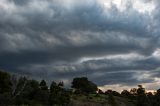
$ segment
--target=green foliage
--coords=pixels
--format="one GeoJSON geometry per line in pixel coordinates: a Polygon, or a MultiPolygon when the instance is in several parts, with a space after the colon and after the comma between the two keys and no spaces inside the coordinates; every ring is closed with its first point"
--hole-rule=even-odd
{"type": "Polygon", "coordinates": [[[18,105],[25,104],[27,105],[36,104],[38,103],[37,98],[37,96],[39,92],[39,83],[37,81],[33,80],[28,80],[24,77],[25,78],[20,78],[19,81],[19,83],[18,83],[15,95],[15,104],[18,105]]]}
{"type": "Polygon", "coordinates": [[[49,103],[49,94],[48,90],[43,90],[39,89],[35,99],[37,101],[41,104],[44,105],[48,105],[49,103]]]}
{"type": "Polygon", "coordinates": [[[150,102],[147,96],[146,97],[145,88],[142,87],[142,85],[138,85],[137,94],[137,106],[151,106],[150,102]]]}
{"type": "Polygon", "coordinates": [[[82,78],[74,78],[72,84],[72,88],[74,88],[80,92],[83,93],[96,93],[97,89],[98,91],[97,85],[90,81],[87,81],[89,80],[85,77],[80,77],[82,78]]]}
{"type": "Polygon", "coordinates": [[[57,86],[56,82],[53,81],[50,86],[50,92],[54,92],[54,91],[57,86]]]}
{"type": "Polygon", "coordinates": [[[65,105],[69,104],[70,100],[70,93],[68,92],[63,88],[62,89],[63,85],[63,82],[59,82],[57,85],[54,81],[51,83],[50,89],[50,93],[49,104],[52,105],[65,105]]]}
{"type": "Polygon", "coordinates": [[[59,82],[58,85],[59,87],[63,87],[64,85],[64,83],[63,82],[59,82]]]}
{"type": "Polygon", "coordinates": [[[117,104],[113,95],[111,94],[109,94],[108,97],[108,103],[112,106],[117,106],[117,104]]]}
{"type": "Polygon", "coordinates": [[[19,95],[20,95],[24,88],[27,82],[27,78],[25,77],[20,77],[18,81],[18,85],[17,83],[16,88],[13,94],[14,97],[18,96],[19,95]]]}
{"type": "Polygon", "coordinates": [[[43,90],[48,90],[48,87],[45,80],[42,80],[39,85],[40,89],[43,90]]]}
{"type": "Polygon", "coordinates": [[[160,89],[158,89],[155,95],[155,96],[150,97],[152,98],[152,102],[153,106],[160,106],[160,89]]]}
{"type": "Polygon", "coordinates": [[[11,95],[10,93],[2,93],[4,94],[0,94],[0,106],[11,105],[12,104],[11,95]]]}
{"type": "Polygon", "coordinates": [[[22,105],[45,106],[66,106],[71,103],[71,99],[77,100],[89,102],[100,103],[104,103],[102,104],[108,103],[112,106],[117,106],[118,102],[117,98],[122,98],[120,99],[126,100],[126,99],[131,102],[136,104],[136,106],[160,106],[160,88],[155,94],[155,95],[150,92],[151,93],[146,93],[145,89],[142,85],[138,85],[138,88],[132,88],[129,93],[129,91],[125,90],[120,94],[119,93],[115,91],[109,90],[104,93],[102,92],[104,91],[100,90],[96,94],[97,89],[97,85],[87,79],[86,77],[76,78],[73,79],[72,86],[75,90],[74,94],[73,95],[72,90],[66,89],[64,87],[64,83],[62,82],[57,83],[53,81],[50,86],[49,90],[45,80],[43,80],[39,83],[38,81],[34,80],[27,79],[26,77],[20,77],[18,78],[14,76],[12,78],[11,75],[6,72],[0,71],[0,105],[4,106],[7,105],[22,105]]]}
{"type": "Polygon", "coordinates": [[[10,75],[6,72],[0,71],[0,94],[6,93],[9,92],[11,93],[11,87],[12,85],[10,79],[10,75]]]}

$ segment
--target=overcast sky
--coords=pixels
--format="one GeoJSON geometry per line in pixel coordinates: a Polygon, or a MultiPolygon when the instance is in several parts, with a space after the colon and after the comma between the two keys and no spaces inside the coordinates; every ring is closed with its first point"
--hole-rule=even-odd
{"type": "Polygon", "coordinates": [[[53,80],[58,81],[63,80],[67,86],[70,83],[72,78],[80,76],[87,76],[90,80],[94,82],[104,90],[110,88],[118,90],[125,89],[136,86],[138,84],[143,84],[149,90],[160,88],[160,11],[160,0],[0,0],[0,68],[15,73],[30,76],[30,77],[40,79],[45,79],[49,82],[53,80]]]}

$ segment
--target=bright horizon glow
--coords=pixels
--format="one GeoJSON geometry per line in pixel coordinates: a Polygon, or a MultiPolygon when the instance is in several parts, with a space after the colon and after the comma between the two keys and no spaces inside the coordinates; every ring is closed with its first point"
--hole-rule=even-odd
{"type": "MultiPolygon", "coordinates": [[[[120,93],[124,90],[128,90],[129,91],[133,88],[139,88],[136,86],[131,86],[116,84],[112,84],[114,85],[109,85],[99,86],[98,88],[105,92],[106,91],[112,89],[110,90],[116,91],[120,93]]],[[[157,82],[153,83],[142,83],[137,85],[142,85],[146,90],[146,92],[153,92],[151,93],[157,92],[155,91],[159,89],[160,82],[157,82]]]]}

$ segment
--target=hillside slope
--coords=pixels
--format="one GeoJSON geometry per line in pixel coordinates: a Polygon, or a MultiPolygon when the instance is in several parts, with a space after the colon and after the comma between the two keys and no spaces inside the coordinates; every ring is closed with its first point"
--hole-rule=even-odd
{"type": "Polygon", "coordinates": [[[122,97],[118,97],[114,96],[113,98],[115,99],[111,100],[110,99],[107,95],[97,95],[99,96],[95,95],[87,95],[89,96],[81,95],[73,95],[71,101],[70,105],[68,106],[136,106],[133,101],[130,100],[122,97]]]}

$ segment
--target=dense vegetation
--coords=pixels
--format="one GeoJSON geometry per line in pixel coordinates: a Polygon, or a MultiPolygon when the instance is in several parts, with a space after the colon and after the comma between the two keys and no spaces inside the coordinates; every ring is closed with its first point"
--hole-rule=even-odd
{"type": "Polygon", "coordinates": [[[124,106],[118,101],[123,101],[130,106],[160,106],[160,89],[155,92],[154,94],[150,92],[146,93],[145,89],[142,85],[138,85],[138,88],[132,88],[130,91],[124,90],[120,93],[116,92],[117,91],[108,90],[104,92],[102,90],[98,89],[97,85],[90,81],[85,77],[75,78],[73,79],[71,89],[68,89],[64,88],[64,86],[63,82],[61,82],[57,83],[53,81],[49,87],[44,79],[39,82],[35,80],[28,79],[25,77],[17,77],[6,72],[0,71],[0,105],[32,105],[37,106],[41,105],[54,106],[54,105],[59,106],[77,106],[75,105],[79,103],[77,102],[87,102],[89,106],[92,102],[98,105],[101,104],[105,106],[105,104],[110,104],[110,106],[124,106]]]}

